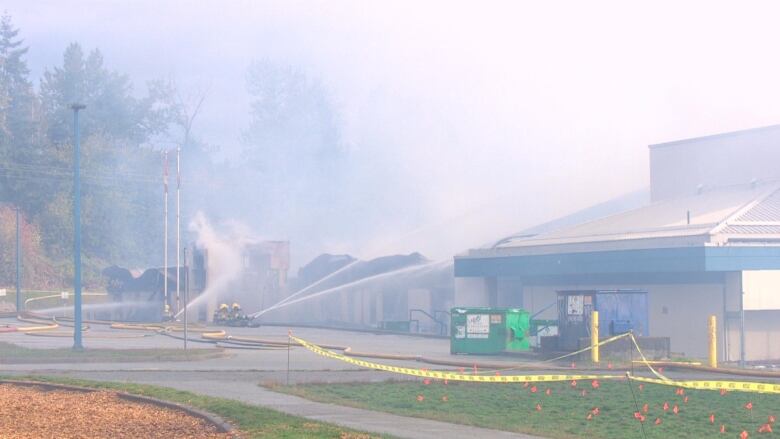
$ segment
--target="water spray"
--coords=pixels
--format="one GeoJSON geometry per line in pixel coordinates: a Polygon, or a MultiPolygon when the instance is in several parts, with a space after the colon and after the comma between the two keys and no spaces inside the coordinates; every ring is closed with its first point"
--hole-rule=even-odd
{"type": "Polygon", "coordinates": [[[256,318],[270,311],[292,305],[304,301],[342,290],[374,281],[395,275],[426,269],[430,269],[436,266],[444,265],[450,262],[448,259],[443,261],[425,263],[420,265],[416,265],[374,275],[334,287],[323,290],[310,295],[293,300],[288,301],[283,304],[274,306],[258,312],[251,315],[251,317],[256,318]]]}
{"type": "Polygon", "coordinates": [[[340,273],[345,271],[357,263],[361,262],[361,260],[357,259],[329,274],[309,285],[297,291],[289,296],[270,306],[252,315],[252,317],[258,316],[268,310],[274,309],[282,305],[330,279],[340,273]]]}

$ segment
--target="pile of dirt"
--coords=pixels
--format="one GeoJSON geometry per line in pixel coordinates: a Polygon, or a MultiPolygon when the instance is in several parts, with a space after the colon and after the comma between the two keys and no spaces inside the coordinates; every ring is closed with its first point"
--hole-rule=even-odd
{"type": "Polygon", "coordinates": [[[218,432],[217,428],[204,420],[178,410],[160,407],[152,404],[123,400],[113,391],[80,392],[61,390],[48,390],[44,388],[0,384],[0,437],[25,439],[40,438],[183,438],[228,439],[234,435],[218,432]]]}

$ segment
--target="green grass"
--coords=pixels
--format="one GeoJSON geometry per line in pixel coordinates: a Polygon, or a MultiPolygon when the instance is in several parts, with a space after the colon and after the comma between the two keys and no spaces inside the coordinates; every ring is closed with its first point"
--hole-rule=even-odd
{"type": "Polygon", "coordinates": [[[46,349],[31,349],[0,341],[0,364],[31,364],[54,363],[84,363],[107,362],[135,362],[158,361],[182,361],[199,360],[222,357],[226,354],[220,349],[188,349],[187,354],[181,349],[87,349],[81,352],[76,352],[68,348],[46,349]]]}
{"type": "Polygon", "coordinates": [[[100,382],[68,378],[32,376],[24,377],[1,377],[0,378],[49,382],[121,391],[181,403],[216,414],[229,422],[240,431],[242,438],[280,438],[284,439],[305,438],[316,438],[363,439],[385,437],[367,434],[329,424],[289,415],[273,410],[226,399],[197,395],[193,393],[157,386],[109,382],[100,382]]]}
{"type": "MultiPolygon", "coordinates": [[[[766,422],[769,414],[780,417],[780,396],[773,395],[730,392],[722,396],[718,391],[686,390],[683,396],[676,395],[674,387],[648,384],[640,391],[636,382],[632,383],[640,411],[645,402],[649,408],[644,425],[632,416],[637,411],[628,382],[622,381],[600,381],[600,389],[593,389],[590,381],[579,381],[575,389],[568,383],[537,384],[537,394],[520,384],[478,383],[444,383],[436,380],[428,385],[415,381],[372,383],[316,384],[274,388],[282,391],[314,400],[398,414],[557,438],[642,438],[642,424],[647,438],[701,438],[718,436],[721,424],[726,425],[726,437],[736,437],[744,429],[754,437],[759,426],[766,422]],[[587,415],[597,406],[601,414],[587,421],[587,415]],[[679,415],[672,414],[674,403],[679,405],[679,415]],[[752,412],[743,407],[748,402],[754,403],[752,412]],[[708,419],[711,413],[715,414],[715,424],[711,425],[708,419]],[[666,412],[661,408],[667,401],[671,408],[666,412]],[[657,417],[661,419],[661,425],[653,425],[657,417]],[[582,388],[587,390],[586,397],[581,395],[582,388]],[[549,396],[544,393],[549,388],[553,392],[549,396]],[[690,397],[687,403],[683,403],[684,396],[690,397]],[[536,410],[536,404],[541,404],[541,411],[536,410]],[[418,402],[418,396],[425,398],[418,402]]],[[[778,424],[774,436],[780,431],[778,424]]],[[[761,436],[772,437],[773,433],[761,436]]]]}

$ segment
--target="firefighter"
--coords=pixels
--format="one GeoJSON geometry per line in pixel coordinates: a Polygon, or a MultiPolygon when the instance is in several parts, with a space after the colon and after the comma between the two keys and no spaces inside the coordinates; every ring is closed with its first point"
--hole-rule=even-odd
{"type": "Polygon", "coordinates": [[[238,320],[241,316],[241,308],[239,304],[237,303],[233,303],[232,306],[231,318],[235,320],[238,320]]]}
{"type": "Polygon", "coordinates": [[[225,303],[224,303],[220,305],[216,315],[217,318],[214,320],[225,321],[229,318],[229,309],[227,304],[225,303]]]}

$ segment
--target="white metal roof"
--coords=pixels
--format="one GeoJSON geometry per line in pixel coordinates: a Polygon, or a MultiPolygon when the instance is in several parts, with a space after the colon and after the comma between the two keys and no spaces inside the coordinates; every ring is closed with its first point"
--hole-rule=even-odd
{"type": "Polygon", "coordinates": [[[472,250],[469,254],[473,256],[532,254],[610,250],[633,248],[675,247],[698,245],[728,245],[729,241],[739,241],[742,245],[746,240],[780,242],[780,183],[743,185],[707,190],[693,196],[661,201],[636,209],[577,225],[534,236],[505,240],[494,248],[472,250]]]}

